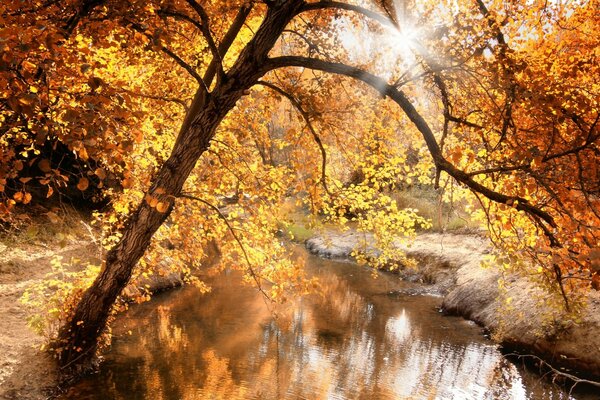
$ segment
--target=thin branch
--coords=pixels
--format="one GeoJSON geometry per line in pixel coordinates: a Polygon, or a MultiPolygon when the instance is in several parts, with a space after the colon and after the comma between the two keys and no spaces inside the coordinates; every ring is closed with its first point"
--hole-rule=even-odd
{"type": "Polygon", "coordinates": [[[301,115],[305,121],[310,132],[314,140],[318,145],[321,155],[322,162],[321,167],[321,183],[327,194],[331,195],[326,182],[326,171],[327,157],[325,148],[320,137],[311,122],[309,113],[305,110],[303,108],[300,102],[293,96],[279,87],[269,82],[263,81],[258,81],[257,84],[271,89],[288,99],[301,115]]]}
{"type": "Polygon", "coordinates": [[[250,261],[249,257],[243,244],[241,240],[238,236],[225,215],[221,211],[218,207],[203,199],[195,196],[181,193],[177,197],[193,200],[200,202],[208,207],[217,213],[219,217],[223,220],[227,227],[230,232],[240,247],[243,254],[249,270],[251,275],[253,279],[257,285],[258,289],[268,300],[273,301],[270,297],[264,290],[259,279],[263,279],[268,282],[273,283],[264,278],[259,277],[254,270],[250,261]]]}
{"type": "Polygon", "coordinates": [[[318,45],[315,44],[305,35],[301,33],[291,29],[287,29],[282,32],[286,33],[290,33],[293,34],[297,36],[305,42],[308,47],[308,54],[310,55],[313,51],[317,53],[318,54],[325,55],[320,49],[318,45]]]}
{"type": "Polygon", "coordinates": [[[499,172],[509,172],[519,170],[526,170],[530,168],[530,164],[520,164],[522,165],[508,166],[501,166],[473,171],[467,174],[472,177],[472,176],[488,174],[499,172]]]}
{"type": "Polygon", "coordinates": [[[168,9],[161,9],[156,13],[160,16],[171,17],[180,20],[188,22],[195,26],[198,30],[202,31],[203,28],[201,23],[196,20],[185,14],[179,13],[175,11],[168,9]]]}
{"type": "MultiPolygon", "coordinates": [[[[203,84],[198,89],[195,94],[190,107],[182,124],[180,129],[180,133],[186,131],[197,113],[207,102],[209,95],[208,87],[210,87],[218,68],[218,60],[213,58],[205,71],[203,78],[203,84]]],[[[227,32],[223,38],[219,46],[219,52],[223,57],[226,54],[240,31],[244,25],[246,20],[252,9],[252,3],[241,7],[239,11],[227,32]]]]}
{"type": "MultiPolygon", "coordinates": [[[[434,134],[429,125],[402,91],[391,85],[381,78],[359,68],[340,63],[333,62],[298,56],[283,56],[270,59],[264,64],[263,69],[265,73],[274,69],[286,67],[303,67],[351,77],[361,81],[371,86],[383,96],[388,96],[399,105],[406,115],[420,132],[437,167],[446,172],[460,182],[464,184],[473,191],[480,193],[494,202],[508,205],[539,218],[552,227],[557,227],[553,217],[547,212],[532,204],[525,198],[506,195],[495,191],[473,180],[469,174],[457,168],[444,157],[438,144],[434,134]]],[[[553,234],[547,229],[550,241],[555,242],[553,234]]]]}
{"type": "Polygon", "coordinates": [[[489,27],[495,31],[496,39],[501,46],[503,55],[507,47],[507,44],[504,35],[497,25],[496,25],[494,20],[493,20],[487,7],[482,0],[476,0],[477,5],[480,10],[481,14],[488,19],[488,23],[489,27]]]}
{"type": "Polygon", "coordinates": [[[586,384],[597,387],[600,387],[600,382],[580,378],[574,375],[559,370],[554,367],[549,363],[541,358],[535,355],[531,354],[525,354],[509,353],[504,356],[512,357],[516,357],[520,359],[526,358],[530,358],[535,360],[552,371],[555,375],[563,377],[568,379],[572,381],[574,385],[570,388],[569,395],[570,395],[575,386],[581,383],[586,384]]]}
{"type": "Polygon", "coordinates": [[[86,17],[98,6],[102,5],[106,0],[84,0],[81,4],[79,9],[68,19],[63,29],[65,33],[65,37],[69,37],[73,32],[81,20],[82,18],[86,17]]]}
{"type": "Polygon", "coordinates": [[[60,2],[62,0],[50,0],[38,6],[35,6],[29,9],[24,9],[18,8],[17,11],[11,12],[4,15],[11,17],[20,16],[27,14],[32,14],[37,13],[56,4],[60,2]]]}
{"type": "Polygon", "coordinates": [[[185,0],[191,6],[201,19],[201,23],[199,28],[207,42],[213,56],[213,60],[217,61],[218,73],[218,79],[222,79],[224,77],[225,73],[223,69],[223,65],[221,55],[219,50],[210,31],[210,21],[208,15],[202,6],[194,0],[185,0]]]}
{"type": "MultiPolygon", "coordinates": [[[[200,75],[199,75],[195,69],[188,64],[176,54],[165,46],[164,45],[160,45],[159,49],[170,57],[179,65],[187,71],[200,85],[202,87],[208,92],[207,86],[200,75]]],[[[134,22],[130,22],[133,29],[143,34],[152,41],[154,38],[149,34],[146,31],[140,24],[134,22]]]]}
{"type": "Polygon", "coordinates": [[[120,88],[116,88],[114,89],[134,96],[148,99],[175,103],[181,106],[186,113],[188,111],[188,107],[185,101],[177,98],[146,94],[133,91],[128,89],[120,88]]]}
{"type": "Polygon", "coordinates": [[[564,157],[568,155],[575,154],[580,152],[584,150],[597,141],[600,137],[600,133],[596,135],[589,135],[588,137],[582,145],[578,146],[572,148],[559,153],[551,154],[543,158],[542,161],[545,162],[554,159],[564,157]]]}
{"type": "Polygon", "coordinates": [[[398,27],[394,21],[387,17],[379,13],[360,6],[336,1],[319,1],[314,3],[308,3],[304,5],[300,12],[327,9],[339,9],[356,12],[364,15],[381,23],[386,26],[398,29],[398,27]]]}
{"type": "Polygon", "coordinates": [[[193,68],[177,55],[165,46],[161,46],[161,50],[170,57],[178,64],[183,68],[203,87],[208,91],[208,89],[204,82],[198,73],[193,68]]]}
{"type": "MultiPolygon", "coordinates": [[[[218,53],[224,58],[244,24],[252,9],[253,5],[254,4],[250,3],[241,7],[227,32],[221,41],[218,48],[218,53]]],[[[218,60],[213,59],[206,70],[204,77],[205,82],[210,86],[210,85],[219,65],[218,60]]]]}

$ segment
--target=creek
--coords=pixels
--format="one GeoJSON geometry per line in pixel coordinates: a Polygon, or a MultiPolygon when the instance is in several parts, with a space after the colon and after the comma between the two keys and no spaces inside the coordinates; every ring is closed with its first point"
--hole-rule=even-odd
{"type": "Polygon", "coordinates": [[[353,263],[321,259],[298,248],[295,252],[305,258],[308,271],[319,278],[323,295],[311,294],[285,306],[272,307],[254,287],[241,284],[239,273],[227,271],[207,280],[213,291],[202,296],[194,287],[185,287],[157,295],[149,302],[133,307],[115,320],[113,343],[98,373],[84,379],[69,389],[62,399],[430,399],[596,399],[592,393],[575,392],[571,395],[520,365],[508,361],[493,342],[486,337],[478,326],[461,318],[442,315],[438,310],[442,298],[426,294],[418,284],[400,281],[397,276],[387,273],[377,273],[353,263]]]}

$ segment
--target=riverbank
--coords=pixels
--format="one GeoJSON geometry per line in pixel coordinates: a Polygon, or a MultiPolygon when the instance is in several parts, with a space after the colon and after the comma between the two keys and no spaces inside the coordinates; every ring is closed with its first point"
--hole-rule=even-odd
{"type": "MultiPolygon", "coordinates": [[[[588,307],[578,324],[570,323],[550,329],[548,325],[549,311],[544,300],[544,294],[528,279],[514,274],[506,275],[496,266],[482,267],[481,262],[492,249],[491,245],[482,237],[471,235],[428,233],[419,235],[410,244],[399,242],[395,244],[404,251],[407,256],[417,261],[417,269],[400,269],[396,271],[403,279],[422,282],[426,292],[443,296],[442,309],[448,313],[462,316],[476,322],[491,332],[493,338],[507,350],[538,356],[558,371],[586,379],[600,380],[600,324],[600,292],[589,293],[588,307]],[[505,283],[505,292],[501,293],[498,282],[502,278],[505,283]]],[[[351,258],[351,252],[362,242],[373,243],[372,237],[352,231],[342,233],[328,232],[307,240],[305,245],[312,253],[329,258],[351,258]]]]}
{"type": "MultiPolygon", "coordinates": [[[[67,241],[53,240],[46,236],[29,240],[11,238],[0,242],[0,400],[38,400],[52,398],[59,390],[60,378],[56,363],[49,354],[41,350],[41,346],[45,343],[45,339],[32,331],[27,324],[27,319],[31,312],[20,300],[24,292],[27,288],[40,282],[52,271],[53,260],[60,258],[65,262],[78,260],[69,264],[75,269],[88,263],[100,263],[103,252],[101,246],[84,233],[88,229],[74,232],[80,236],[77,240],[71,237],[67,241]]],[[[156,292],[183,285],[183,280],[179,274],[172,273],[164,276],[150,275],[127,286],[122,295],[131,299],[139,298],[142,291],[156,292]]]]}
{"type": "Polygon", "coordinates": [[[34,241],[17,243],[0,243],[0,399],[15,399],[30,400],[45,399],[55,391],[58,385],[58,372],[54,360],[46,353],[40,350],[45,340],[33,332],[27,325],[28,309],[19,300],[28,287],[41,281],[52,269],[52,260],[58,257],[68,260],[74,257],[79,257],[83,254],[93,257],[99,249],[88,240],[76,240],[65,246],[34,241]]]}
{"type": "MultiPolygon", "coordinates": [[[[409,256],[419,261],[417,270],[399,270],[402,279],[423,283],[419,293],[442,296],[444,309],[480,323],[494,333],[494,337],[508,349],[518,349],[524,352],[538,355],[555,367],[569,373],[575,370],[597,380],[600,369],[600,339],[597,334],[600,323],[600,297],[596,291],[590,295],[590,307],[582,323],[547,337],[535,335],[543,323],[543,310],[535,299],[535,291],[530,283],[519,277],[505,277],[512,299],[511,308],[523,312],[515,318],[506,318],[507,307],[499,298],[498,280],[502,274],[495,268],[482,269],[480,265],[481,259],[492,250],[483,237],[472,235],[440,234],[420,234],[410,246],[403,247],[409,256]]],[[[28,311],[19,301],[24,290],[30,285],[42,280],[52,267],[52,261],[57,255],[66,260],[85,257],[86,261],[99,260],[102,256],[102,249],[82,233],[76,240],[71,240],[67,243],[28,241],[10,243],[0,242],[0,361],[0,399],[18,399],[31,400],[46,399],[56,391],[59,379],[54,361],[40,350],[43,340],[29,329],[26,322],[28,311]]],[[[348,258],[359,240],[371,238],[351,232],[346,232],[311,238],[306,243],[309,250],[323,257],[334,258],[348,258]]],[[[137,286],[159,290],[182,284],[178,274],[148,279],[137,286]]],[[[131,285],[126,291],[134,298],[138,289],[131,285]]]]}

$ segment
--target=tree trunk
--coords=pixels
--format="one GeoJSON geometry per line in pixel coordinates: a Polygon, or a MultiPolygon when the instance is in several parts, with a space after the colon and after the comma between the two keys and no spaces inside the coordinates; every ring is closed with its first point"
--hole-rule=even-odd
{"type": "Polygon", "coordinates": [[[160,212],[144,200],[130,217],[118,244],[108,252],[102,270],[92,285],[84,294],[70,323],[61,330],[59,337],[62,350],[60,361],[61,366],[76,370],[88,368],[96,352],[97,340],[104,330],[112,307],[117,297],[128,282],[135,266],[149,245],[153,235],[170,214],[175,198],[180,192],[186,179],[200,156],[207,148],[216,128],[229,109],[215,109],[213,102],[201,111],[193,126],[180,137],[170,157],[165,163],[157,175],[152,186],[148,192],[149,195],[169,204],[167,212],[160,212]]]}
{"type": "Polygon", "coordinates": [[[190,109],[195,111],[188,128],[181,131],[170,156],[162,166],[147,193],[162,202],[167,202],[169,206],[166,212],[160,212],[144,200],[130,217],[118,244],[108,252],[104,265],[99,275],[82,297],[70,322],[63,326],[59,335],[60,363],[62,368],[71,372],[82,372],[90,367],[96,353],[98,339],[104,330],[113,305],[117,297],[128,282],[135,266],[149,245],[153,235],[170,214],[175,200],[200,156],[204,153],[221,121],[250,87],[261,77],[261,66],[266,60],[269,52],[287,24],[299,10],[303,2],[299,0],[277,2],[270,6],[258,31],[242,52],[234,65],[211,94],[196,97],[202,104],[194,104],[190,109]]]}

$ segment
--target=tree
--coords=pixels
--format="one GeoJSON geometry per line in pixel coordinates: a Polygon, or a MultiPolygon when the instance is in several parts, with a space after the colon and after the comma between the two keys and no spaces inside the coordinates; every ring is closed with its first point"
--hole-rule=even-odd
{"type": "MultiPolygon", "coordinates": [[[[175,0],[119,2],[108,0],[18,2],[1,5],[2,53],[0,68],[2,84],[2,183],[18,178],[24,161],[38,164],[41,184],[51,185],[62,177],[60,168],[36,157],[36,145],[47,140],[61,140],[83,160],[93,156],[106,166],[76,180],[83,191],[92,179],[102,182],[109,168],[123,175],[123,187],[131,187],[131,172],[138,167],[153,177],[139,182],[144,191],[121,226],[119,239],[108,252],[100,274],[82,297],[60,334],[62,366],[86,365],[93,357],[115,301],[157,231],[167,219],[186,212],[176,209],[176,202],[197,201],[208,211],[219,211],[215,205],[182,189],[199,159],[205,170],[190,177],[194,185],[216,180],[210,159],[232,154],[227,142],[214,139],[221,129],[236,135],[236,140],[273,140],[260,134],[262,121],[243,130],[235,127],[251,120],[251,100],[267,105],[283,99],[298,113],[297,125],[312,140],[296,141],[297,150],[310,148],[321,160],[307,184],[312,204],[317,208],[337,205],[330,211],[339,220],[350,202],[374,197],[364,186],[343,189],[330,160],[336,140],[340,154],[380,154],[377,164],[391,166],[382,173],[373,173],[370,179],[378,185],[402,176],[404,154],[390,120],[402,125],[406,135],[419,134],[431,158],[420,167],[420,176],[437,184],[447,175],[469,190],[485,215],[492,237],[512,255],[528,254],[548,284],[556,285],[568,306],[568,292],[599,283],[597,247],[599,230],[598,107],[598,23],[596,0],[564,4],[535,1],[528,5],[478,1],[404,2],[398,7],[387,1],[359,4],[331,1],[276,0],[260,2],[175,0]],[[137,164],[130,154],[137,144],[152,152],[152,162],[137,164]],[[353,123],[360,134],[339,139],[332,127],[353,123]],[[370,34],[378,44],[368,51],[348,43],[370,34]],[[372,107],[363,107],[365,93],[376,92],[382,99],[372,107]],[[336,100],[355,113],[353,122],[334,109],[336,100]],[[173,144],[163,133],[182,120],[173,144]],[[367,127],[370,112],[381,125],[367,127]],[[366,85],[348,90],[349,79],[366,85]]],[[[5,192],[4,212],[27,199],[27,189],[5,192]]],[[[371,204],[391,218],[402,214],[383,196],[371,204]]],[[[411,229],[404,217],[388,224],[390,228],[411,229]]],[[[280,173],[270,173],[271,183],[278,187],[276,179],[285,177],[280,173]]],[[[250,276],[260,284],[261,277],[250,268],[250,276]]]]}

